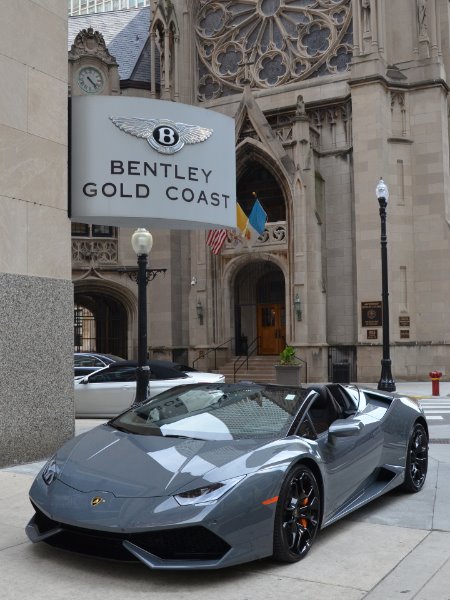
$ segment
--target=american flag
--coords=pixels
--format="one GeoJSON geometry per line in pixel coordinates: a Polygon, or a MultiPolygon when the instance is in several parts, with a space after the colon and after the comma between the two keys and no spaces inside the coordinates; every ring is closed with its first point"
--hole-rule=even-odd
{"type": "Polygon", "coordinates": [[[219,254],[227,238],[227,229],[215,229],[209,231],[206,240],[206,244],[210,247],[213,254],[219,254]]]}

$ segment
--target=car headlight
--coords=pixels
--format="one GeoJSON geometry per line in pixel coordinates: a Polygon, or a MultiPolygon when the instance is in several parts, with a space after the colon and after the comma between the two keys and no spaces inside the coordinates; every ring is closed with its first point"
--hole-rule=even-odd
{"type": "Polygon", "coordinates": [[[213,483],[209,485],[191,490],[173,496],[180,505],[205,505],[214,503],[224,495],[228,491],[240,482],[246,475],[229,479],[221,482],[213,483]]]}
{"type": "Polygon", "coordinates": [[[56,458],[54,455],[47,463],[44,468],[42,472],[42,478],[48,486],[56,479],[59,473],[59,468],[57,464],[56,458]]]}

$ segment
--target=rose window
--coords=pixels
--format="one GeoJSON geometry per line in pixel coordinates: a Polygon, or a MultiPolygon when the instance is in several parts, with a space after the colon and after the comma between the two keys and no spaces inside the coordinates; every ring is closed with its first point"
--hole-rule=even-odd
{"type": "Polygon", "coordinates": [[[234,93],[242,89],[246,83],[256,88],[269,88],[282,84],[324,75],[331,75],[348,70],[352,51],[351,12],[351,0],[198,0],[195,18],[196,40],[199,63],[199,97],[206,100],[234,93]]]}

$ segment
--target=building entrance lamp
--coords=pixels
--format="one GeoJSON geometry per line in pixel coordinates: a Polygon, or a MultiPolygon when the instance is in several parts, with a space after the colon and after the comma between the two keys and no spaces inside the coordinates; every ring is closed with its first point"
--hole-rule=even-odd
{"type": "Polygon", "coordinates": [[[153,242],[153,238],[150,232],[144,228],[139,228],[132,234],[131,243],[134,251],[137,255],[138,269],[137,279],[138,289],[138,363],[136,373],[136,393],[134,404],[138,404],[145,401],[147,397],[148,386],[150,378],[150,370],[147,364],[147,304],[146,300],[147,280],[147,266],[148,256],[152,248],[153,242]]]}
{"type": "Polygon", "coordinates": [[[389,192],[387,186],[381,177],[376,188],[376,194],[379,204],[379,211],[381,223],[381,255],[382,277],[382,308],[383,306],[382,319],[383,353],[381,364],[381,374],[378,386],[379,390],[391,392],[396,390],[396,386],[392,376],[391,369],[389,329],[389,307],[388,274],[387,244],[386,221],[386,210],[389,196],[389,192]]]}

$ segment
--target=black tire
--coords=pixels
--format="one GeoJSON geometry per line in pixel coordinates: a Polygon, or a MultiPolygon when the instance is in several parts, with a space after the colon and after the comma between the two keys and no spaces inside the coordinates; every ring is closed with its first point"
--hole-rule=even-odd
{"type": "Polygon", "coordinates": [[[425,428],[419,423],[415,423],[408,445],[405,472],[405,479],[402,487],[403,491],[410,493],[415,493],[421,490],[425,482],[428,464],[428,437],[425,428]]]}
{"type": "Polygon", "coordinates": [[[288,473],[281,488],[275,516],[274,531],[273,558],[278,561],[291,563],[301,560],[308,552],[319,529],[321,501],[319,487],[315,475],[307,466],[301,464],[293,467],[288,473]]]}

